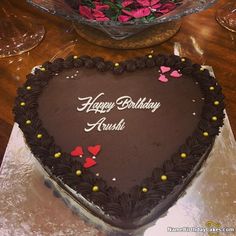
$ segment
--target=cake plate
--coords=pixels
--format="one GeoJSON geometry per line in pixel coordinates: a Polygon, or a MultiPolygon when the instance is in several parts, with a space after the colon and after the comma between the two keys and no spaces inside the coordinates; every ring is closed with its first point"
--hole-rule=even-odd
{"type": "MultiPolygon", "coordinates": [[[[13,128],[0,171],[0,192],[1,196],[0,201],[0,235],[3,236],[15,235],[26,236],[42,235],[47,236],[72,236],[76,235],[83,236],[105,236],[105,233],[91,225],[89,219],[83,220],[80,215],[75,215],[61,200],[52,195],[52,191],[44,186],[43,182],[45,177],[44,172],[34,157],[25,143],[22,132],[16,123],[13,128]]],[[[209,231],[214,230],[217,232],[227,232],[225,235],[231,236],[236,234],[236,193],[234,188],[236,179],[236,144],[227,115],[221,133],[217,138],[211,153],[197,175],[176,203],[160,218],[151,226],[146,229],[141,236],[169,236],[171,232],[177,232],[173,235],[218,235],[209,231]]],[[[121,236],[113,233],[108,236],[121,236]]],[[[208,66],[207,69],[212,70],[208,66]]]]}
{"type": "Polygon", "coordinates": [[[73,22],[75,29],[79,36],[80,36],[88,41],[98,45],[110,48],[131,49],[149,47],[164,42],[178,32],[181,24],[181,18],[184,16],[201,11],[209,7],[218,0],[183,0],[181,5],[174,10],[149,22],[142,19],[138,19],[122,23],[115,21],[98,22],[98,21],[86,19],[64,2],[64,0],[26,0],[31,4],[36,7],[51,14],[60,16],[73,22]]]}

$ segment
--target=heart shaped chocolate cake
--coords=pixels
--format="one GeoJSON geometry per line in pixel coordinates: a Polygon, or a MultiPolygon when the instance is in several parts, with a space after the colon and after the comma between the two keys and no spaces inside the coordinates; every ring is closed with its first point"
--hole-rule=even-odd
{"type": "Polygon", "coordinates": [[[25,139],[32,152],[42,166],[54,181],[83,209],[106,225],[115,228],[120,232],[128,232],[141,228],[156,219],[168,209],[185,189],[187,185],[209,154],[224,117],[224,103],[221,88],[214,77],[210,75],[208,71],[197,64],[193,64],[189,59],[176,56],[154,55],[148,55],[143,57],[116,63],[86,56],[70,56],[66,60],[57,59],[53,62],[46,62],[32,74],[28,75],[25,85],[19,89],[14,108],[15,119],[24,134],[25,139]]]}

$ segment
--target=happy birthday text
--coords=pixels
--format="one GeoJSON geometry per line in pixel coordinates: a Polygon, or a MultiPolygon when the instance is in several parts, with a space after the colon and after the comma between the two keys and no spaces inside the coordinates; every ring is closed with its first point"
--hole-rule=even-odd
{"type": "MultiPolygon", "coordinates": [[[[90,96],[86,97],[78,97],[78,99],[81,104],[77,107],[77,111],[81,112],[85,112],[87,113],[92,112],[102,114],[111,112],[114,108],[120,111],[128,109],[143,110],[148,110],[154,113],[161,105],[161,103],[153,101],[151,98],[145,98],[147,97],[140,98],[135,101],[129,96],[122,96],[117,98],[115,102],[101,101],[101,99],[106,94],[101,93],[94,97],[90,96]]],[[[93,130],[93,129],[97,129],[97,131],[109,131],[113,130],[120,131],[125,128],[125,119],[121,119],[118,123],[106,123],[106,117],[102,117],[96,123],[91,123],[87,122],[87,127],[83,129],[85,132],[89,132],[93,130]]]]}

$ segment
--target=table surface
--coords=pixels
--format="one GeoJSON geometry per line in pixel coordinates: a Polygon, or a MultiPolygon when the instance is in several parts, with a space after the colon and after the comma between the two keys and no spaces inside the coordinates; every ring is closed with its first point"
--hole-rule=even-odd
{"type": "MultiPolygon", "coordinates": [[[[72,27],[71,23],[58,17],[50,15],[32,7],[24,1],[12,0],[11,1],[15,13],[33,17],[34,21],[45,26],[46,32],[45,38],[38,46],[31,51],[18,56],[0,59],[0,161],[3,156],[13,125],[13,118],[12,109],[17,88],[23,84],[25,80],[25,76],[30,72],[33,67],[57,55],[63,55],[63,51],[72,50],[78,54],[85,54],[95,56],[100,56],[115,61],[123,60],[135,56],[140,56],[148,53],[152,50],[156,53],[174,53],[174,48],[178,48],[182,56],[186,56],[199,63],[212,66],[219,82],[222,86],[226,99],[227,110],[234,134],[236,134],[236,38],[236,34],[228,31],[219,25],[215,19],[215,11],[228,0],[221,0],[211,8],[200,13],[187,16],[183,18],[180,30],[177,34],[165,43],[149,48],[134,50],[121,50],[104,48],[94,45],[79,37],[72,27]],[[71,42],[76,40],[76,46],[71,42]]],[[[4,3],[0,2],[0,8],[4,3]]]]}

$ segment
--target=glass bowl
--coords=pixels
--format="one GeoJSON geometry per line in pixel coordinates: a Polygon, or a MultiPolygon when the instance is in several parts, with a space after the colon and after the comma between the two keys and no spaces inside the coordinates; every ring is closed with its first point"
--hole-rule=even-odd
{"type": "Polygon", "coordinates": [[[151,26],[165,23],[177,20],[184,16],[201,11],[209,7],[218,0],[183,0],[182,4],[176,8],[172,11],[162,16],[157,18],[150,22],[148,22],[142,19],[137,19],[123,23],[116,21],[109,21],[101,22],[94,20],[90,20],[83,17],[75,10],[70,7],[64,0],[26,0],[31,4],[36,7],[51,14],[57,15],[65,18],[74,22],[95,28],[107,34],[113,39],[117,40],[121,40],[131,36],[151,26]]]}
{"type": "Polygon", "coordinates": [[[216,20],[225,28],[233,32],[236,32],[236,2],[235,0],[231,0],[219,8],[216,13],[216,20]]]}

